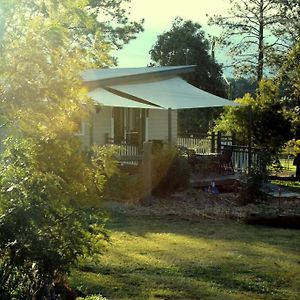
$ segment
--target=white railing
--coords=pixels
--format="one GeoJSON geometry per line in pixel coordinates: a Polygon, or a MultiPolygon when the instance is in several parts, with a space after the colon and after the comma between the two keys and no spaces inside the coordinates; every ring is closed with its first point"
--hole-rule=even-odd
{"type": "Polygon", "coordinates": [[[200,138],[198,137],[178,137],[177,140],[177,145],[183,147],[190,149],[192,149],[197,153],[207,153],[211,152],[211,142],[212,144],[211,138],[207,137],[200,138]]]}
{"type": "MultiPolygon", "coordinates": [[[[221,148],[224,149],[224,148],[232,152],[232,162],[234,170],[234,171],[239,172],[248,172],[249,164],[249,151],[248,147],[243,146],[239,146],[227,145],[222,144],[221,148]]],[[[251,151],[251,166],[255,167],[260,165],[260,153],[258,149],[252,148],[251,151]]]]}
{"type": "Polygon", "coordinates": [[[230,136],[225,136],[212,134],[210,135],[196,136],[192,135],[188,137],[184,137],[180,136],[177,139],[177,145],[185,148],[194,150],[196,153],[201,154],[208,154],[213,152],[217,152],[218,147],[218,143],[224,145],[232,145],[232,137],[230,136]]]}

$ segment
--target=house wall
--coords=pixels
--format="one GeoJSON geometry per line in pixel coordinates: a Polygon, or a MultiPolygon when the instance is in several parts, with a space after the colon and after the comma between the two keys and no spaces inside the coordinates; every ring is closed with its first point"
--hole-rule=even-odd
{"type": "MultiPolygon", "coordinates": [[[[155,109],[151,109],[149,110],[148,121],[148,139],[151,140],[161,140],[168,141],[168,111],[166,110],[155,109]]],[[[173,110],[172,113],[172,142],[175,143],[177,139],[177,111],[173,110]]]]}
{"type": "Polygon", "coordinates": [[[112,111],[112,107],[108,107],[102,106],[99,112],[95,112],[92,117],[93,119],[93,143],[97,145],[101,145],[105,144],[105,136],[107,133],[109,137],[112,137],[111,123],[112,111]]]}
{"type": "MultiPolygon", "coordinates": [[[[78,136],[82,142],[83,148],[89,147],[91,143],[98,145],[103,145],[105,142],[105,136],[107,133],[109,137],[113,137],[113,134],[111,126],[112,107],[106,107],[102,106],[99,112],[94,112],[91,116],[90,121],[85,121],[82,132],[78,134],[78,136]],[[94,135],[91,138],[91,133],[94,135]]],[[[168,141],[168,110],[150,109],[148,111],[148,140],[162,140],[166,142],[168,141]]],[[[177,138],[177,111],[173,110],[172,113],[172,142],[176,144],[177,138]]]]}
{"type": "Polygon", "coordinates": [[[83,124],[81,132],[77,133],[76,134],[80,140],[82,144],[83,149],[88,147],[92,144],[101,145],[105,145],[105,136],[108,132],[109,137],[112,137],[111,126],[112,107],[106,107],[102,106],[100,110],[93,112],[88,120],[82,120],[83,124]]]}

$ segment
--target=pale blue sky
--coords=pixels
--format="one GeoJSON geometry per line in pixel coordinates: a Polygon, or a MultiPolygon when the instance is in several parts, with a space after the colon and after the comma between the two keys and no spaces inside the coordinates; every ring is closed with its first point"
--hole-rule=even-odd
{"type": "MultiPolygon", "coordinates": [[[[207,25],[208,18],[206,14],[211,16],[215,14],[226,14],[230,1],[228,0],[187,0],[183,1],[173,0],[132,0],[131,5],[131,19],[136,20],[145,19],[144,27],[145,31],[139,34],[136,39],[132,41],[121,50],[113,54],[118,57],[119,67],[142,67],[147,65],[150,61],[149,51],[156,40],[158,35],[171,28],[172,21],[178,16],[186,20],[190,19],[199,23],[202,25],[205,32],[215,35],[219,32],[217,28],[213,28],[207,25]]],[[[224,53],[217,52],[217,60],[222,61],[223,62],[225,58],[224,53]]]]}

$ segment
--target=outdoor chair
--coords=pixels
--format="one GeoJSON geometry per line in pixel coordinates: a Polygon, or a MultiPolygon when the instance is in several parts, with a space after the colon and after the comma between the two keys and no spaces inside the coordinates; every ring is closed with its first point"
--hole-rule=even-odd
{"type": "Polygon", "coordinates": [[[217,168],[220,174],[221,173],[226,173],[233,174],[234,172],[234,170],[232,160],[232,151],[228,149],[223,149],[222,153],[219,155],[217,163],[217,168]]]}

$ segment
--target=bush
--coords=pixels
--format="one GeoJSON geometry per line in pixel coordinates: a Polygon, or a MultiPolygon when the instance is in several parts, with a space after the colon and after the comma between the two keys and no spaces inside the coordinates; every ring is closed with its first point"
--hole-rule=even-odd
{"type": "Polygon", "coordinates": [[[238,201],[240,205],[245,205],[256,202],[256,201],[262,197],[261,187],[265,179],[265,175],[263,172],[256,170],[251,170],[251,172],[244,177],[241,181],[240,192],[238,201]]]}
{"type": "Polygon", "coordinates": [[[0,298],[5,300],[16,299],[55,299],[51,294],[56,293],[53,289],[53,283],[69,272],[81,256],[88,255],[94,255],[101,252],[107,238],[107,234],[104,228],[106,218],[99,209],[95,208],[99,200],[96,191],[100,189],[104,182],[80,153],[76,147],[76,143],[71,136],[70,140],[55,140],[37,141],[31,138],[9,138],[0,160],[0,298]],[[98,185],[96,190],[95,181],[98,185]]]}
{"type": "Polygon", "coordinates": [[[97,174],[97,178],[99,178],[100,182],[104,180],[105,182],[101,191],[106,199],[123,200],[128,201],[136,201],[140,198],[141,194],[141,188],[142,186],[141,177],[137,175],[131,175],[120,170],[118,166],[116,156],[117,158],[118,146],[98,146],[93,148],[92,161],[95,168],[97,174]]]}
{"type": "Polygon", "coordinates": [[[153,195],[162,196],[166,196],[180,189],[186,188],[189,184],[190,172],[190,167],[185,157],[182,156],[176,149],[172,148],[168,148],[159,150],[153,155],[152,164],[152,171],[153,195]]]}
{"type": "Polygon", "coordinates": [[[113,200],[135,202],[141,198],[142,192],[142,180],[140,176],[136,175],[131,175],[124,173],[119,172],[108,178],[104,188],[103,194],[106,199],[111,199],[113,200]]]}

